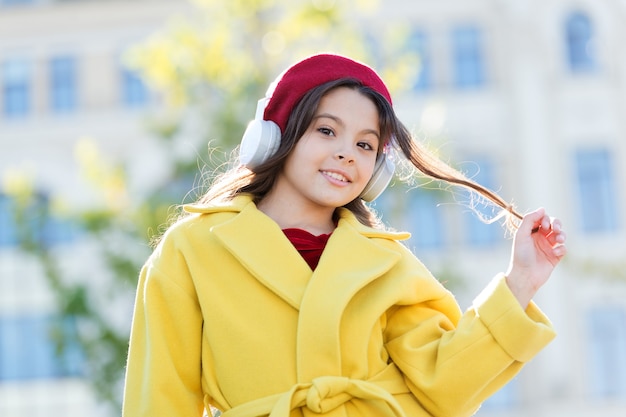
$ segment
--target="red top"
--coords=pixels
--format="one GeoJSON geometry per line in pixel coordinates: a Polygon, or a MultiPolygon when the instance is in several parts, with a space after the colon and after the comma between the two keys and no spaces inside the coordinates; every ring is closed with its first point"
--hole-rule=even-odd
{"type": "Polygon", "coordinates": [[[331,234],[323,234],[316,236],[302,229],[294,228],[283,229],[284,233],[290,241],[302,256],[312,270],[315,270],[322,253],[331,234]]]}

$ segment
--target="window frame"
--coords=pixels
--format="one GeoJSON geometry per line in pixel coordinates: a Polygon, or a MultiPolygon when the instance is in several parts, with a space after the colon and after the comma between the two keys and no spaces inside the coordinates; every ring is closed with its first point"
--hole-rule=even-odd
{"type": "Polygon", "coordinates": [[[50,90],[49,101],[49,106],[52,112],[57,113],[66,113],[75,111],[78,106],[78,63],[75,56],[67,54],[53,56],[49,61],[49,82],[50,90]]]}
{"type": "Polygon", "coordinates": [[[2,113],[4,117],[9,119],[26,117],[32,112],[32,73],[31,62],[24,58],[10,58],[0,62],[0,73],[2,85],[2,113]]]}
{"type": "Polygon", "coordinates": [[[0,315],[0,381],[19,381],[43,379],[53,379],[84,376],[85,357],[78,341],[77,327],[74,318],[47,313],[27,313],[29,314],[0,315]],[[60,352],[55,341],[59,336],[67,344],[60,352]]]}
{"type": "Polygon", "coordinates": [[[146,106],[150,100],[150,91],[138,72],[122,64],[120,71],[121,102],[127,107],[134,108],[138,108],[146,106]]]}
{"type": "Polygon", "coordinates": [[[488,83],[486,53],[486,43],[483,29],[479,25],[471,23],[454,25],[450,31],[452,74],[452,82],[454,87],[458,89],[472,89],[484,87],[488,83]]]}
{"type": "Polygon", "coordinates": [[[578,190],[579,223],[581,231],[586,234],[612,233],[617,232],[620,228],[618,215],[619,211],[616,181],[614,155],[608,147],[597,147],[589,148],[588,147],[576,149],[574,155],[575,176],[578,190]]]}
{"type": "Polygon", "coordinates": [[[587,13],[579,10],[571,11],[566,17],[564,24],[564,30],[566,61],[568,69],[571,73],[578,74],[590,73],[595,72],[598,68],[597,56],[595,48],[595,28],[591,19],[587,13]]]}

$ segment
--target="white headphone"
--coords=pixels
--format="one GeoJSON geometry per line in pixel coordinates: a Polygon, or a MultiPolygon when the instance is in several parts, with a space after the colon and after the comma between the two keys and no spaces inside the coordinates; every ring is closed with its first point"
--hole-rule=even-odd
{"type": "MultiPolygon", "coordinates": [[[[273,121],[263,119],[265,108],[270,99],[266,97],[258,101],[255,117],[248,125],[242,139],[239,151],[239,158],[241,164],[251,169],[256,167],[268,160],[277,150],[280,144],[281,138],[281,132],[279,126],[273,121]]],[[[386,188],[394,175],[395,165],[391,159],[382,151],[377,158],[372,176],[359,197],[368,203],[377,198],[386,188]]]]}

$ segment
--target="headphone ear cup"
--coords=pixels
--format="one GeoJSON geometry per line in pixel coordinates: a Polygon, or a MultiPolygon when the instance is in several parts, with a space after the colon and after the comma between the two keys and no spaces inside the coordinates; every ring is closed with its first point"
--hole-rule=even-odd
{"type": "Polygon", "coordinates": [[[382,154],[378,158],[375,165],[372,177],[365,187],[360,196],[361,199],[367,202],[370,202],[376,199],[387,187],[393,177],[395,169],[395,165],[391,159],[382,154]]]}
{"type": "Polygon", "coordinates": [[[259,119],[254,119],[249,123],[243,136],[239,151],[239,159],[241,164],[249,168],[255,168],[269,159],[277,150],[280,144],[281,134],[279,126],[275,122],[259,119]]]}

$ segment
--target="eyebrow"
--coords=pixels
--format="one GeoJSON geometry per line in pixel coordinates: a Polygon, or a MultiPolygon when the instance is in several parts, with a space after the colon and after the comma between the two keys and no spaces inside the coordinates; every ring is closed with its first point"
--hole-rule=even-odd
{"type": "MultiPolygon", "coordinates": [[[[322,118],[328,118],[343,126],[345,125],[342,119],[332,114],[328,113],[322,113],[314,115],[313,120],[319,119],[322,118]]],[[[377,130],[373,129],[365,129],[360,132],[362,133],[375,135],[378,138],[379,142],[381,140],[380,135],[380,134],[377,130]]]]}

